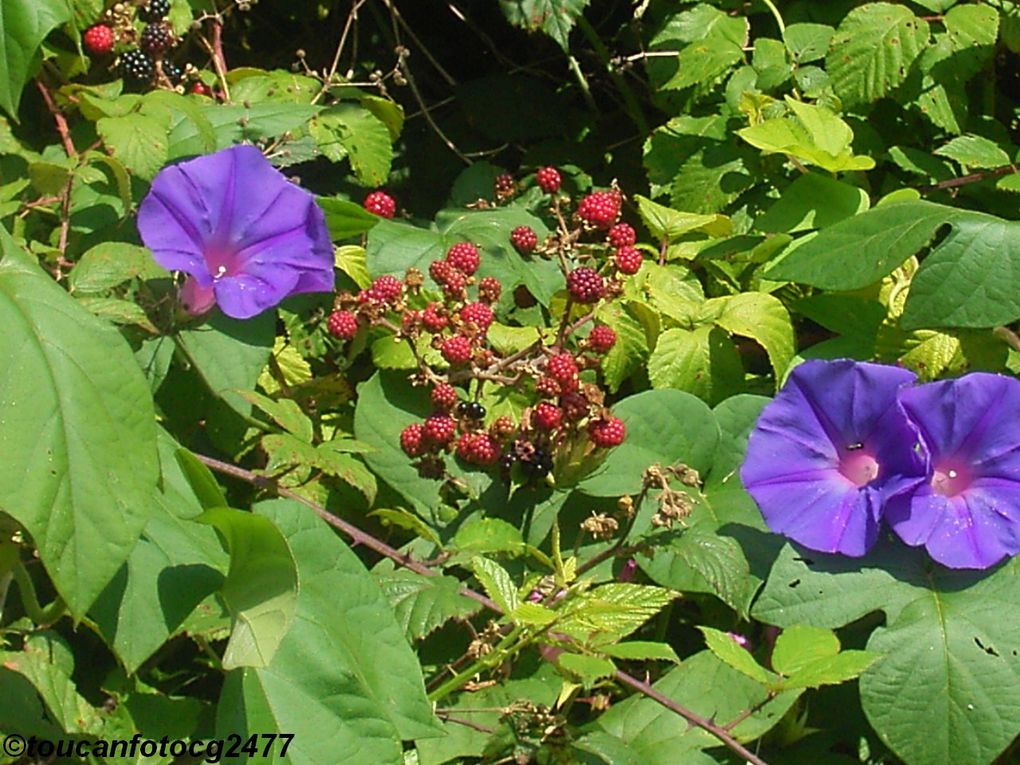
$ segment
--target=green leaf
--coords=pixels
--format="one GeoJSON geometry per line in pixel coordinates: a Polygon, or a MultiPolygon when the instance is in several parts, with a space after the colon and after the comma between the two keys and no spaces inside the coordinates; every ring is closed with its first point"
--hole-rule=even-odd
{"type": "Polygon", "coordinates": [[[778,678],[758,663],[747,649],[737,643],[730,634],[705,626],[697,627],[703,634],[708,648],[713,654],[728,665],[742,674],[766,686],[771,684],[778,678]]]}
{"type": "Polygon", "coordinates": [[[508,553],[514,556],[522,554],[524,547],[524,540],[518,528],[499,518],[475,518],[463,524],[458,530],[452,541],[453,548],[460,552],[474,554],[508,553]]]}
{"type": "Polygon", "coordinates": [[[208,473],[207,468],[181,449],[165,431],[160,429],[158,443],[162,471],[162,487],[157,499],[157,506],[127,561],[90,609],[90,614],[128,672],[132,673],[173,635],[179,631],[187,618],[205,598],[221,588],[229,563],[212,527],[193,521],[203,510],[183,469],[175,461],[175,456],[186,455],[208,473]]]}
{"type": "Polygon", "coordinates": [[[740,46],[729,41],[712,37],[693,43],[683,48],[678,54],[676,73],[661,87],[668,90],[677,90],[696,85],[713,83],[744,57],[740,46]]]}
{"type": "Polygon", "coordinates": [[[807,173],[801,175],[783,191],[782,196],[761,216],[755,222],[755,228],[761,231],[772,233],[784,232],[789,233],[822,229],[867,210],[869,206],[869,199],[866,191],[818,173],[807,173]]]}
{"type": "Polygon", "coordinates": [[[942,572],[905,608],[872,633],[866,648],[886,656],[881,663],[862,676],[860,683],[862,705],[870,723],[889,747],[909,765],[943,762],[991,763],[1020,731],[1020,710],[1011,691],[1020,680],[1020,660],[1015,649],[1020,639],[1020,615],[1015,596],[1020,580],[1016,559],[991,574],[942,572]]]}
{"type": "Polygon", "coordinates": [[[955,137],[946,144],[935,150],[934,154],[952,159],[957,162],[966,170],[972,168],[996,168],[1010,164],[1010,157],[1000,146],[986,138],[971,134],[955,137]]]}
{"type": "Polygon", "coordinates": [[[21,651],[0,651],[0,673],[16,673],[29,682],[43,702],[49,718],[64,734],[97,734],[101,729],[101,718],[98,710],[93,707],[79,694],[71,677],[73,666],[63,667],[54,662],[53,651],[68,651],[67,647],[58,639],[52,640],[53,633],[43,633],[29,640],[21,651]]]}
{"type": "Polygon", "coordinates": [[[386,125],[369,110],[351,102],[343,102],[325,109],[312,119],[309,125],[309,131],[325,155],[334,162],[349,158],[352,168],[361,184],[371,187],[383,186],[388,176],[393,156],[390,133],[386,125]],[[341,148],[340,153],[333,148],[334,144],[341,148]]]}
{"type": "Polygon", "coordinates": [[[508,572],[496,562],[477,556],[471,559],[471,567],[486,593],[496,604],[505,615],[514,611],[520,602],[517,590],[508,572]]]}
{"type": "Polygon", "coordinates": [[[679,664],[680,660],[670,644],[644,641],[628,641],[599,648],[605,655],[626,660],[664,660],[679,664]]]}
{"type": "Polygon", "coordinates": [[[86,251],[78,260],[68,277],[71,291],[98,293],[135,278],[148,279],[168,276],[167,272],[153,260],[151,253],[146,249],[136,245],[119,242],[109,242],[97,245],[86,251]]]}
{"type": "Polygon", "coordinates": [[[616,671],[616,667],[612,661],[601,657],[569,653],[565,652],[558,657],[557,664],[570,673],[578,677],[585,687],[589,687],[598,680],[610,676],[616,671]]]}
{"type": "Polygon", "coordinates": [[[654,202],[640,195],[634,195],[642,219],[656,240],[664,239],[670,242],[674,242],[684,235],[696,231],[704,233],[711,237],[723,237],[731,234],[732,226],[728,217],[721,215],[701,215],[672,209],[654,202]]]}
{"type": "Polygon", "coordinates": [[[217,724],[218,736],[278,731],[295,734],[286,759],[295,763],[335,762],[339,750],[351,765],[403,765],[400,741],[437,735],[438,730],[425,696],[420,666],[409,648],[384,596],[361,562],[324,522],[306,508],[292,501],[277,500],[258,504],[257,512],[281,530],[298,563],[301,586],[294,621],[268,667],[242,669],[229,673],[219,703],[217,724]]]}
{"type": "Polygon", "coordinates": [[[627,429],[627,437],[622,445],[613,449],[601,467],[578,486],[581,491],[593,496],[619,496],[623,494],[635,494],[640,491],[644,469],[654,464],[666,466],[681,462],[703,473],[707,473],[719,436],[718,426],[708,406],[696,397],[679,390],[646,391],[626,398],[614,407],[613,413],[623,421],[627,429]],[[679,421],[685,424],[683,428],[674,427],[679,421]]]}
{"type": "Polygon", "coordinates": [[[275,400],[254,391],[240,391],[239,395],[244,399],[267,415],[279,426],[297,438],[307,443],[311,442],[314,434],[312,422],[295,401],[285,398],[275,400]]]}
{"type": "Polygon", "coordinates": [[[626,307],[616,303],[612,303],[599,309],[599,319],[616,332],[617,341],[602,360],[602,370],[604,382],[611,392],[617,392],[626,379],[640,369],[648,354],[648,343],[643,325],[630,314],[626,307]]]}
{"type": "Polygon", "coordinates": [[[276,315],[274,311],[267,311],[251,319],[242,322],[217,313],[208,323],[196,328],[180,332],[176,337],[177,342],[211,391],[237,412],[247,416],[252,407],[237,391],[253,389],[261,371],[268,361],[274,344],[276,315]]]}
{"type": "Polygon", "coordinates": [[[718,298],[708,301],[703,308],[703,314],[720,327],[733,334],[754,339],[766,350],[775,374],[775,384],[778,389],[795,352],[795,339],[791,317],[785,306],[774,296],[760,292],[746,292],[723,298],[718,298]]]}
{"type": "Polygon", "coordinates": [[[0,417],[0,507],[26,527],[53,582],[75,617],[80,618],[128,557],[151,513],[158,472],[154,408],[147,383],[123,337],[111,326],[94,318],[52,281],[0,228],[0,321],[5,330],[0,334],[0,417]]]}
{"type": "Polygon", "coordinates": [[[744,372],[740,356],[732,341],[724,331],[712,326],[703,326],[692,330],[677,328],[668,330],[660,335],[648,363],[648,376],[654,388],[674,388],[691,393],[713,404],[735,393],[743,386],[744,372]]]}
{"type": "Polygon", "coordinates": [[[924,327],[991,327],[1010,323],[1020,315],[1020,223],[974,213],[961,213],[952,220],[952,231],[924,260],[913,280],[901,323],[906,330],[924,327]]]}
{"type": "Polygon", "coordinates": [[[772,118],[738,131],[738,135],[745,141],[767,153],[783,153],[797,158],[808,164],[813,164],[831,172],[872,169],[876,164],[870,157],[853,155],[852,143],[854,135],[849,125],[836,114],[824,106],[809,104],[787,97],[786,101],[792,116],[772,118]]]}
{"type": "Polygon", "coordinates": [[[783,33],[784,42],[796,62],[800,65],[823,59],[829,47],[830,41],[835,32],[834,28],[825,24],[807,23],[796,23],[787,26],[783,33]]]}
{"type": "Polygon", "coordinates": [[[863,674],[881,658],[880,654],[871,651],[849,650],[834,656],[817,660],[805,665],[791,675],[774,686],[777,689],[815,688],[827,685],[836,685],[858,678],[863,674]]]}
{"type": "Polygon", "coordinates": [[[333,197],[317,197],[317,203],[324,213],[327,226],[332,240],[337,241],[351,238],[367,232],[380,220],[378,216],[364,209],[361,205],[351,201],[333,197]]]}
{"type": "Polygon", "coordinates": [[[463,619],[477,612],[482,605],[460,594],[463,586],[457,579],[447,576],[427,577],[402,569],[378,575],[377,580],[394,611],[398,622],[409,640],[417,640],[427,636],[451,619],[463,619]]]}
{"type": "MultiPolygon", "coordinates": [[[[175,451],[173,455],[189,488],[198,502],[201,509],[207,509],[228,506],[228,502],[222,490],[209,468],[186,449],[180,448],[175,451]]],[[[164,465],[164,471],[168,470],[164,465]]]]}
{"type": "Polygon", "coordinates": [[[907,201],[884,205],[844,220],[822,231],[796,248],[765,273],[768,279],[796,281],[825,289],[845,291],[862,288],[880,280],[929,243],[939,226],[950,221],[956,213],[952,208],[923,201],[907,201]]]}
{"type": "Polygon", "coordinates": [[[628,583],[609,583],[588,591],[561,608],[556,630],[596,647],[617,643],[651,618],[676,598],[679,594],[664,588],[628,583]]]}
{"type": "Polygon", "coordinates": [[[161,120],[148,114],[133,113],[120,117],[105,117],[96,122],[96,129],[110,153],[124,165],[128,170],[146,180],[151,180],[167,161],[169,153],[169,143],[167,135],[167,125],[161,120]]]}
{"type": "Polygon", "coordinates": [[[906,7],[878,1],[855,8],[844,17],[831,41],[826,66],[836,93],[847,107],[865,105],[884,97],[905,80],[910,66],[929,40],[929,24],[916,16],[906,7]]]}
{"type": "Polygon", "coordinates": [[[639,558],[640,567],[655,583],[683,592],[706,592],[714,595],[742,615],[746,615],[753,595],[760,581],[751,578],[750,568],[739,544],[734,540],[700,528],[691,528],[668,544],[656,546],[653,556],[639,558]]]}
{"type": "Polygon", "coordinates": [[[794,625],[784,630],[774,644],[771,663],[775,671],[787,676],[791,676],[817,661],[834,657],[840,652],[840,641],[832,630],[804,625],[794,625]]]}
{"type": "Polygon", "coordinates": [[[571,29],[591,0],[500,0],[499,5],[504,15],[510,23],[528,31],[541,31],[554,40],[565,52],[568,48],[568,40],[571,29]]]}
{"type": "Polygon", "coordinates": [[[240,667],[267,667],[291,626],[297,608],[298,594],[298,576],[295,558],[283,535],[273,522],[265,517],[227,508],[209,508],[196,519],[214,527],[220,535],[230,558],[230,567],[221,591],[224,600],[234,619],[234,626],[223,657],[223,667],[228,670],[240,667]]]}
{"type": "Polygon", "coordinates": [[[37,54],[44,39],[50,31],[71,18],[72,9],[67,0],[0,0],[0,83],[0,108],[16,119],[21,94],[25,84],[37,66],[37,54]]]}

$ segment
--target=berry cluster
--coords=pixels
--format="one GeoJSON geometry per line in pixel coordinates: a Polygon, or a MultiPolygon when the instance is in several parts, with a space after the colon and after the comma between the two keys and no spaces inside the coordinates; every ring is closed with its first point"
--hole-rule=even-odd
{"type": "MultiPolygon", "coordinates": [[[[327,332],[341,341],[350,341],[360,333],[380,329],[409,345],[419,366],[411,381],[430,390],[431,414],[406,426],[400,434],[400,447],[425,477],[446,478],[446,454],[469,466],[497,469],[505,479],[525,483],[546,478],[559,463],[622,444],[626,436],[626,426],[607,409],[599,375],[603,357],[615,347],[618,337],[611,327],[596,321],[601,304],[622,294],[624,278],[639,271],[642,257],[634,228],[620,220],[623,197],[618,190],[595,191],[581,198],[574,209],[569,197],[560,193],[562,178],[557,168],[543,167],[535,173],[535,182],[549,197],[549,224],[556,231],[542,242],[532,226],[518,226],[508,233],[509,244],[522,255],[556,256],[565,277],[568,299],[564,314],[530,346],[511,352],[496,349],[488,340],[504,285],[491,276],[483,276],[484,254],[474,242],[455,243],[423,273],[412,268],[401,278],[384,274],[358,293],[339,293],[326,324],[327,332]],[[486,394],[490,388],[524,391],[531,401],[512,415],[501,411],[490,414],[481,402],[502,398],[486,394]]],[[[376,190],[364,197],[363,208],[383,218],[394,218],[398,204],[386,191],[376,190]]],[[[507,201],[520,187],[511,175],[497,176],[493,189],[497,203],[507,201]]]]}
{"type": "MultiPolygon", "coordinates": [[[[145,4],[117,3],[104,12],[101,18],[83,33],[82,40],[85,51],[98,63],[105,63],[118,71],[129,87],[140,89],[155,87],[174,89],[183,84],[188,74],[180,65],[171,60],[170,55],[179,42],[167,19],[170,9],[170,0],[149,0],[145,4]],[[120,53],[111,64],[110,60],[116,53],[120,53]]],[[[211,90],[195,76],[193,68],[189,67],[193,81],[189,88],[190,92],[208,96],[212,95],[211,90]]]]}

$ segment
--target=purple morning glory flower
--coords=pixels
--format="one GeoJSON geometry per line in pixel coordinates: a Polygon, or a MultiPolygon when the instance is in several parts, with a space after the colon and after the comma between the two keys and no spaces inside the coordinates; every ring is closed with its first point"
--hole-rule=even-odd
{"type": "Polygon", "coordinates": [[[1016,379],[988,373],[972,373],[958,379],[942,381],[902,390],[899,395],[903,409],[919,431],[930,456],[932,471],[929,480],[904,496],[898,497],[888,506],[886,518],[894,531],[909,545],[924,545],[933,559],[951,568],[986,568],[1020,551],[1020,383],[1016,379]]]}
{"type": "Polygon", "coordinates": [[[333,251],[323,214],[310,193],[289,182],[254,146],[240,145],[162,169],[139,208],[138,227],[143,241],[161,266],[189,274],[181,293],[181,301],[191,313],[203,313],[216,305],[228,316],[246,320],[280,303],[286,296],[306,292],[329,292],[334,290],[333,251]]]}
{"type": "Polygon", "coordinates": [[[844,360],[830,361],[814,360],[798,365],[774,400],[765,407],[751,434],[741,473],[742,482],[759,506],[768,527],[813,550],[856,556],[864,555],[877,539],[885,501],[925,482],[928,464],[917,446],[918,436],[897,402],[897,390],[915,380],[912,372],[895,367],[844,360]]]}

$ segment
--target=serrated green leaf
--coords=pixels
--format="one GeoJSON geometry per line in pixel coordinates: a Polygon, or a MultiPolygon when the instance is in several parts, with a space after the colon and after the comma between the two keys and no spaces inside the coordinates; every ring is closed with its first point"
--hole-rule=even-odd
{"type": "Polygon", "coordinates": [[[5,329],[0,335],[0,421],[0,506],[27,529],[54,584],[76,618],[80,618],[127,559],[151,513],[158,474],[155,415],[148,385],[123,337],[110,325],[94,318],[39,268],[34,259],[20,249],[0,226],[0,320],[5,329]]]}
{"type": "Polygon", "coordinates": [[[917,17],[905,6],[884,2],[875,2],[855,8],[844,17],[832,39],[825,64],[837,94],[847,106],[866,105],[885,96],[906,79],[909,67],[927,43],[930,35],[928,22],[917,17]]]}
{"type": "Polygon", "coordinates": [[[669,644],[644,641],[628,641],[603,647],[599,650],[607,656],[627,660],[662,660],[680,664],[680,660],[673,648],[669,644]]]}
{"type": "Polygon", "coordinates": [[[493,561],[477,556],[471,559],[471,567],[486,593],[495,603],[503,613],[508,614],[514,611],[520,603],[517,589],[510,577],[509,573],[501,566],[493,561]]]}
{"type": "Polygon", "coordinates": [[[807,625],[794,625],[785,629],[777,639],[774,646],[772,656],[772,665],[776,672],[790,677],[805,667],[823,659],[829,659],[839,654],[841,646],[838,638],[831,630],[807,625]]]}
{"type": "Polygon", "coordinates": [[[395,509],[385,508],[372,510],[368,515],[377,518],[383,526],[396,526],[411,531],[420,537],[432,543],[438,548],[442,548],[442,541],[433,529],[429,526],[418,516],[402,508],[395,509]]]}
{"type": "Polygon", "coordinates": [[[880,659],[880,655],[871,651],[851,650],[844,651],[833,657],[822,659],[806,664],[787,678],[776,684],[776,689],[812,688],[843,683],[858,678],[880,659]]]}
{"type": "Polygon", "coordinates": [[[310,121],[309,130],[321,150],[331,161],[338,162],[348,158],[359,182],[366,186],[376,187],[384,184],[388,176],[393,155],[389,128],[369,110],[350,102],[342,102],[322,111],[310,121]]]}
{"type": "Polygon", "coordinates": [[[1010,157],[1000,146],[986,138],[971,134],[966,134],[953,139],[946,144],[935,150],[934,154],[952,159],[965,168],[996,168],[1010,164],[1010,157]]]}
{"type": "Polygon", "coordinates": [[[747,649],[737,643],[730,634],[713,628],[699,625],[698,629],[703,633],[708,648],[717,657],[731,667],[746,676],[766,686],[774,682],[778,678],[758,663],[747,649]]]}
{"type": "Polygon", "coordinates": [[[451,619],[463,619],[478,611],[482,607],[477,602],[461,595],[462,584],[450,576],[427,577],[405,570],[398,570],[377,576],[380,586],[394,610],[398,622],[409,640],[417,640],[427,636],[451,619]]]}
{"type": "Polygon", "coordinates": [[[586,687],[598,680],[612,675],[616,670],[614,663],[608,659],[600,657],[565,652],[558,657],[557,662],[561,667],[579,678],[586,687]]]}
{"type": "Polygon", "coordinates": [[[541,31],[550,37],[565,51],[567,50],[569,34],[577,19],[588,5],[591,0],[500,0],[499,4],[502,11],[510,23],[529,31],[541,31]]]}
{"type": "Polygon", "coordinates": [[[153,260],[151,253],[143,247],[123,242],[109,242],[94,246],[82,254],[68,276],[71,291],[94,293],[109,289],[133,278],[151,279],[169,276],[167,272],[153,260]]]}
{"type": "Polygon", "coordinates": [[[555,621],[558,617],[557,612],[538,603],[525,601],[518,604],[518,606],[511,612],[510,617],[514,623],[526,626],[543,627],[547,626],[555,621]]]}
{"type": "Polygon", "coordinates": [[[345,273],[362,289],[366,289],[371,286],[372,280],[367,269],[365,248],[355,245],[337,247],[335,256],[336,266],[345,273]]]}
{"type": "Polygon", "coordinates": [[[169,141],[167,135],[167,124],[157,117],[140,113],[131,113],[121,117],[104,117],[96,122],[96,129],[110,153],[124,165],[128,170],[146,180],[151,180],[169,159],[169,141]]]}
{"type": "Polygon", "coordinates": [[[664,588],[626,583],[609,583],[588,591],[569,603],[560,610],[561,617],[557,624],[556,630],[594,646],[605,645],[615,643],[635,630],[672,601],[678,594],[664,588]]]}
{"type": "Polygon", "coordinates": [[[743,388],[744,372],[739,353],[725,331],[712,326],[703,326],[692,330],[677,328],[668,330],[660,335],[648,362],[648,375],[653,387],[658,389],[673,388],[691,393],[713,405],[743,388]]]}
{"type": "Polygon", "coordinates": [[[615,332],[617,339],[613,347],[602,359],[602,371],[605,384],[611,392],[616,392],[627,378],[638,370],[648,354],[647,340],[643,326],[627,312],[626,307],[618,304],[610,304],[599,309],[599,319],[615,332]]]}
{"type": "Polygon", "coordinates": [[[787,48],[796,62],[800,65],[819,60],[824,58],[829,46],[830,41],[835,32],[834,28],[825,24],[807,23],[795,23],[787,26],[783,32],[783,38],[787,48]]]}
{"type": "Polygon", "coordinates": [[[776,389],[782,384],[783,377],[795,353],[795,339],[792,321],[786,307],[774,296],[760,292],[745,292],[725,298],[718,298],[708,301],[703,308],[703,315],[720,327],[733,334],[753,339],[765,349],[774,371],[776,389]]]}
{"type": "Polygon", "coordinates": [[[702,215],[675,210],[657,203],[640,195],[634,195],[642,219],[651,232],[654,238],[658,240],[665,239],[671,243],[685,234],[697,231],[712,237],[721,237],[729,235],[732,229],[730,219],[722,215],[702,215]]]}

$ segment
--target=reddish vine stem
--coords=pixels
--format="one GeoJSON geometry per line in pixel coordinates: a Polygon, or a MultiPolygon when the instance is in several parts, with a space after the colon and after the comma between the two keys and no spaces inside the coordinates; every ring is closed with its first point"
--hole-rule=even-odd
{"type": "MultiPolygon", "coordinates": [[[[288,489],[277,485],[275,481],[240,467],[204,455],[194,454],[197,459],[214,471],[243,480],[259,488],[270,490],[279,496],[292,499],[310,508],[323,520],[349,537],[354,542],[365,546],[399,565],[424,576],[433,577],[441,575],[408,555],[397,550],[331,513],[320,505],[288,489]]],[[[751,765],[769,765],[765,761],[748,750],[731,735],[728,730],[682,706],[646,683],[621,670],[617,670],[613,675],[620,683],[655,701],[697,727],[701,728],[716,738],[751,765]]],[[[464,596],[474,600],[496,614],[503,614],[502,610],[488,597],[465,586],[460,591],[464,596]]]]}
{"type": "Polygon", "coordinates": [[[72,158],[77,156],[77,152],[70,137],[68,125],[66,119],[55,103],[49,90],[41,80],[37,79],[36,83],[49,112],[53,118],[67,156],[72,158]]]}
{"type": "Polygon", "coordinates": [[[1020,172],[1020,167],[1015,164],[1010,164],[1005,166],[954,178],[939,182],[935,184],[918,187],[918,191],[924,193],[955,188],[1020,172]]]}
{"type": "Polygon", "coordinates": [[[749,765],[769,765],[742,745],[726,730],[712,721],[702,717],[680,705],[654,688],[650,684],[640,680],[621,670],[617,670],[613,675],[620,683],[637,691],[660,704],[686,720],[693,725],[703,729],[721,741],[735,753],[744,758],[749,765]]]}

